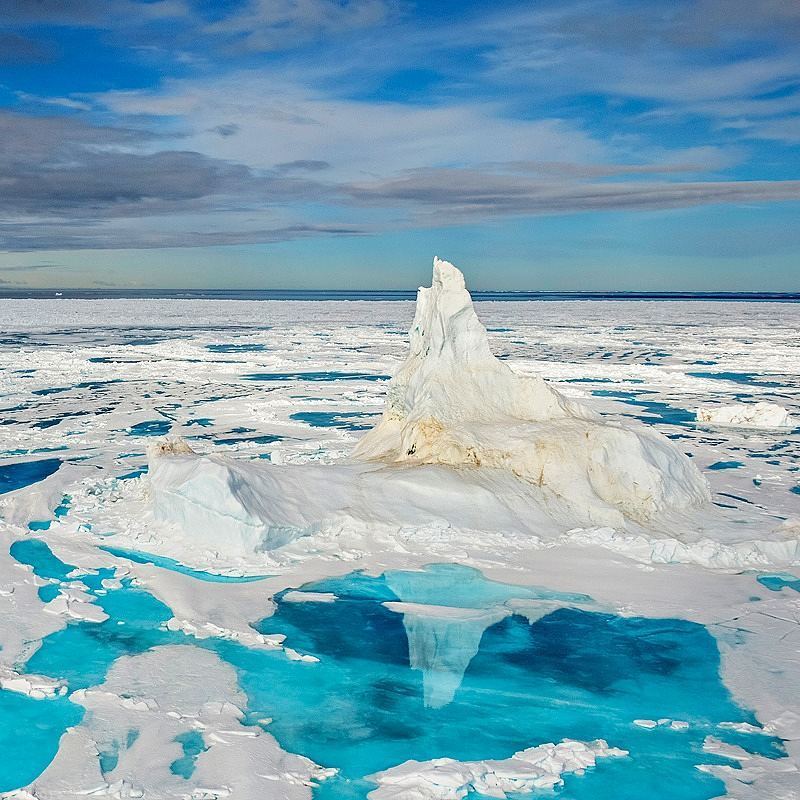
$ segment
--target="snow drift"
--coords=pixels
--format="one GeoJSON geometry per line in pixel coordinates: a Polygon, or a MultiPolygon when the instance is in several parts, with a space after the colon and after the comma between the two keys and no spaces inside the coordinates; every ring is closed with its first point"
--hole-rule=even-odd
{"type": "Polygon", "coordinates": [[[662,514],[688,511],[710,500],[708,485],[689,459],[662,435],[641,425],[630,426],[607,420],[561,394],[540,378],[521,377],[491,354],[486,331],[476,316],[462,274],[451,264],[435,258],[432,288],[420,288],[407,359],[390,383],[384,417],[359,442],[349,464],[257,465],[220,456],[197,456],[180,440],[150,449],[150,480],[156,520],[177,524],[201,546],[239,556],[278,548],[299,537],[346,526],[418,527],[438,522],[480,531],[515,531],[534,535],[557,519],[559,526],[602,525],[624,528],[628,522],[646,526],[662,514]]]}

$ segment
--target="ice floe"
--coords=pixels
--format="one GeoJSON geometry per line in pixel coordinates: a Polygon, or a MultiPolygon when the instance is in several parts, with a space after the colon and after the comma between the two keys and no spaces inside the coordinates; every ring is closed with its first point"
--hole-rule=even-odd
{"type": "Polygon", "coordinates": [[[517,752],[509,759],[463,762],[448,758],[440,758],[426,762],[410,761],[368,777],[379,786],[368,795],[373,800],[460,800],[472,792],[488,797],[501,798],[542,789],[552,789],[563,784],[563,775],[573,773],[583,774],[586,769],[596,766],[597,759],[628,756],[627,751],[611,747],[603,740],[588,742],[565,740],[557,744],[547,743],[517,752]]]}
{"type": "Polygon", "coordinates": [[[765,402],[744,403],[714,407],[704,407],[698,408],[696,414],[698,422],[712,425],[739,428],[766,429],[790,429],[800,426],[800,420],[796,419],[783,407],[775,403],[765,402]]]}
{"type": "Polygon", "coordinates": [[[310,800],[313,785],[336,772],[318,766],[307,758],[284,752],[269,733],[257,726],[244,724],[245,696],[238,687],[234,669],[209,652],[186,646],[163,646],[138,656],[122,657],[115,663],[102,686],[73,692],[71,700],[87,709],[83,723],[66,731],[55,759],[31,785],[2,795],[11,799],[62,800],[83,796],[163,800],[167,798],[250,798],[275,796],[276,786],[285,800],[310,800]],[[192,762],[182,771],[174,767],[184,754],[181,743],[188,733],[195,736],[200,744],[192,762]]]}

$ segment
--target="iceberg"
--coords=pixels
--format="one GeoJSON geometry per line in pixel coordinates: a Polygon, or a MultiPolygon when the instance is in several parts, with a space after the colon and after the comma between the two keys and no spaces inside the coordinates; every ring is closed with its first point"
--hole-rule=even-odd
{"type": "Polygon", "coordinates": [[[193,546],[240,557],[278,549],[301,537],[343,528],[373,530],[383,525],[394,531],[440,523],[462,529],[500,532],[521,531],[533,536],[556,520],[561,527],[647,525],[663,514],[687,512],[711,500],[707,482],[689,459],[664,436],[644,426],[610,421],[562,394],[539,377],[521,377],[490,352],[487,333],[476,315],[461,272],[452,263],[434,259],[432,287],[420,288],[407,358],[389,384],[385,410],[378,424],[361,438],[348,461],[334,464],[255,464],[219,456],[198,456],[181,440],[170,440],[148,449],[151,497],[156,521],[173,524],[192,537],[193,546]]]}
{"type": "Polygon", "coordinates": [[[742,403],[716,407],[701,407],[697,409],[696,415],[698,422],[716,426],[759,429],[790,429],[800,426],[800,421],[791,416],[787,410],[778,404],[766,402],[759,402],[748,404],[742,403]]]}
{"type": "Polygon", "coordinates": [[[519,376],[491,353],[486,330],[477,317],[461,271],[448,262],[434,258],[432,287],[419,289],[415,318],[411,327],[409,356],[389,384],[387,404],[381,421],[359,441],[353,456],[382,462],[486,466],[507,470],[566,502],[595,523],[622,525],[624,517],[646,524],[662,511],[691,509],[711,499],[707,483],[688,458],[665,437],[642,426],[630,427],[606,420],[574,400],[565,397],[541,378],[519,376]]]}

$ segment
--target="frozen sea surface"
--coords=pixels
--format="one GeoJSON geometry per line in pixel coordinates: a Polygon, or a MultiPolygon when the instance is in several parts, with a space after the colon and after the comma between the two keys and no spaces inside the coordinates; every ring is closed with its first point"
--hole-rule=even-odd
{"type": "MultiPolygon", "coordinates": [[[[94,738],[101,777],[133,779],[139,758],[153,775],[171,775],[185,794],[206,785],[220,736],[186,725],[163,747],[146,752],[149,728],[125,723],[99,734],[79,692],[96,688],[127,661],[167,647],[214,656],[235,674],[244,729],[271,733],[281,748],[340,771],[313,790],[320,800],[363,798],[373,786],[364,777],[412,758],[499,759],[539,743],[602,738],[631,755],[602,761],[584,775],[566,775],[563,798],[678,800],[722,796],[736,780],[776,782],[745,797],[772,800],[797,778],[800,732],[786,712],[798,713],[798,570],[712,573],[687,565],[643,565],[597,548],[530,550],[516,540],[453,541],[441,520],[402,537],[373,558],[357,536],[315,541],[246,575],[216,554],[198,546],[198,565],[153,552],[163,542],[128,512],[148,502],[145,448],[167,432],[185,437],[196,450],[287,464],[341,461],[382,410],[386,381],[404,357],[412,302],[2,300],[0,358],[0,524],[0,668],[15,671],[0,691],[0,792],[28,784],[52,765],[63,772],[70,727],[94,738]],[[66,682],[66,693],[39,698],[14,676],[66,682]]],[[[542,376],[612,419],[644,423],[672,438],[708,477],[718,511],[732,526],[797,524],[800,514],[800,430],[740,430],[697,424],[696,408],[768,400],[800,417],[800,306],[786,303],[477,302],[495,352],[520,373],[542,376]]],[[[292,800],[311,790],[286,772],[281,776],[292,800]]],[[[152,710],[162,728],[175,718],[152,710]]],[[[172,788],[145,797],[179,797],[172,788]]],[[[118,705],[130,701],[117,686],[118,705]]],[[[153,673],[153,694],[164,690],[153,673]]]]}

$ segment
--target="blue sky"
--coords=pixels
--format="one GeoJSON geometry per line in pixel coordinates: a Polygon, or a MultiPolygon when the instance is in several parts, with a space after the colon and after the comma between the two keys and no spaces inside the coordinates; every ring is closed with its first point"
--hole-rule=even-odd
{"type": "Polygon", "coordinates": [[[381,0],[0,0],[0,286],[95,287],[410,288],[426,280],[434,253],[460,264],[476,289],[800,290],[800,4],[777,0],[596,0],[560,2],[400,2],[381,0]]]}

